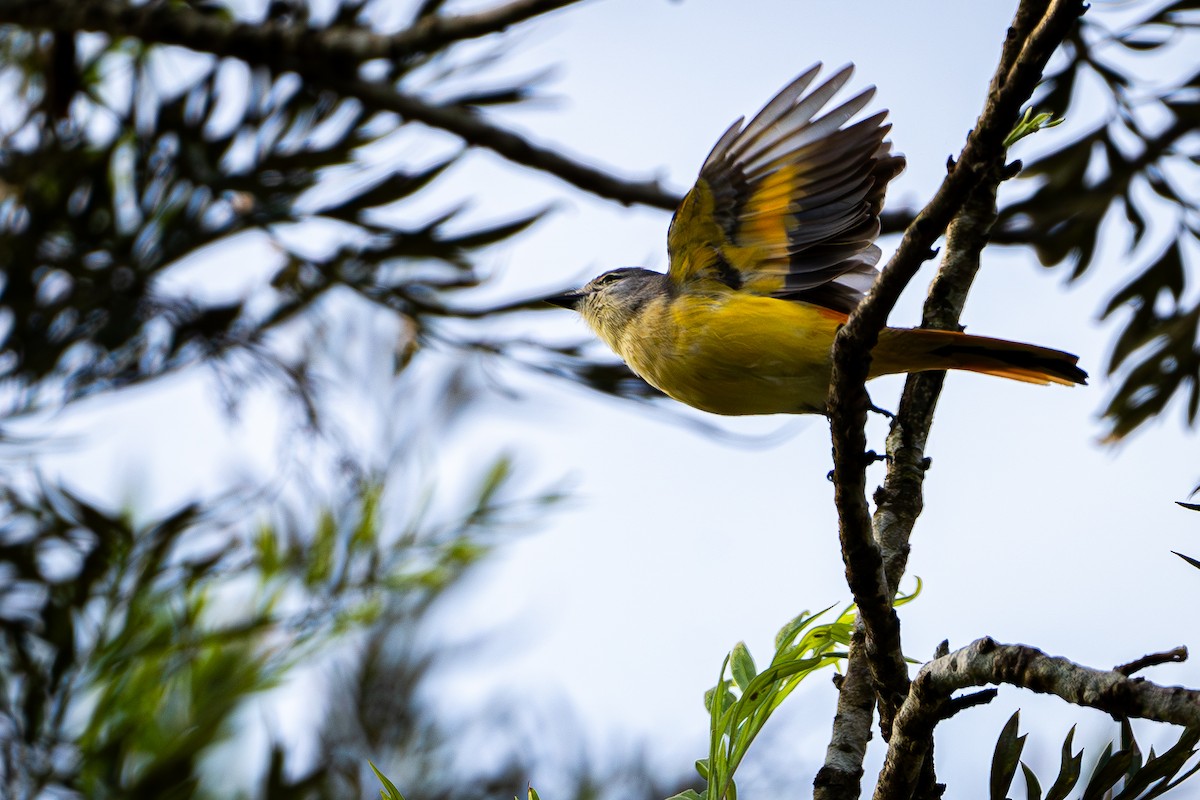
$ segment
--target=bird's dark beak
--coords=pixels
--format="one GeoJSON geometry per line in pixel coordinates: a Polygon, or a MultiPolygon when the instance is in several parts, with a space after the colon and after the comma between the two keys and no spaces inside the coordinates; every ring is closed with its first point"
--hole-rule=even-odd
{"type": "Polygon", "coordinates": [[[572,310],[577,310],[579,305],[586,293],[581,290],[572,290],[560,294],[542,298],[544,302],[560,307],[572,310]]]}

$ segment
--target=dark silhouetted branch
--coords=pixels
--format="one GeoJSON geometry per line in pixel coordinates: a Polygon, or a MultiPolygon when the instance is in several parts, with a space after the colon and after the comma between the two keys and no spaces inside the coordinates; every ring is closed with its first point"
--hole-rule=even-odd
{"type": "Polygon", "coordinates": [[[652,181],[626,181],[485,120],[481,115],[458,107],[431,104],[396,89],[392,84],[337,76],[355,75],[362,64],[375,59],[395,60],[422,54],[458,41],[494,33],[581,0],[517,0],[489,10],[458,16],[425,16],[408,29],[388,35],[338,26],[318,29],[295,23],[272,22],[256,25],[201,12],[179,3],[148,3],[136,6],[114,0],[8,0],[0,3],[0,23],[65,32],[100,32],[114,38],[133,37],[150,44],[169,44],[269,68],[277,72],[295,71],[313,86],[323,86],[360,99],[371,108],[392,111],[408,119],[450,132],[473,146],[489,149],[515,163],[552,174],[577,188],[628,205],[637,203],[673,211],[681,198],[652,181]]]}
{"type": "Polygon", "coordinates": [[[628,205],[636,203],[674,211],[681,197],[664,189],[655,181],[642,182],[622,180],[605,171],[571,159],[550,148],[535,144],[524,137],[487,122],[481,115],[463,108],[431,104],[411,95],[398,92],[387,85],[362,81],[336,81],[331,84],[337,90],[359,98],[370,108],[395,112],[406,119],[419,122],[454,134],[470,145],[492,150],[510,161],[551,174],[572,185],[593,194],[628,205]]]}
{"type": "Polygon", "coordinates": [[[91,31],[104,33],[115,38],[129,36],[151,43],[175,45],[194,50],[239,58],[249,63],[264,64],[281,71],[291,70],[306,73],[335,64],[360,64],[377,59],[395,61],[438,50],[456,42],[501,32],[512,26],[582,0],[518,0],[478,12],[453,16],[431,15],[394,34],[379,34],[366,29],[341,26],[314,28],[300,22],[245,23],[221,14],[206,13],[183,3],[152,2],[135,5],[124,0],[6,0],[0,4],[0,21],[25,27],[45,28],[63,32],[91,31]]]}

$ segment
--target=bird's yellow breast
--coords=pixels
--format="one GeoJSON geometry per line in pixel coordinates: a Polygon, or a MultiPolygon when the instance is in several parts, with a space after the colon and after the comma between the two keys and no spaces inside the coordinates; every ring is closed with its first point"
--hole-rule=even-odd
{"type": "Polygon", "coordinates": [[[845,321],[844,315],[812,305],[730,292],[710,295],[683,294],[655,298],[615,337],[605,337],[636,373],[673,398],[707,411],[727,415],[824,412],[831,370],[830,350],[838,325],[845,321]]]}

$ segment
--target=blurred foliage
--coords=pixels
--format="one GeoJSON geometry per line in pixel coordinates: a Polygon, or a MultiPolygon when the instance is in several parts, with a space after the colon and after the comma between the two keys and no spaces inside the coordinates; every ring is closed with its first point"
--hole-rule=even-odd
{"type": "Polygon", "coordinates": [[[195,56],[179,71],[180,55],[127,40],[107,43],[78,64],[79,87],[71,121],[54,120],[45,112],[51,86],[32,66],[53,60],[58,37],[0,27],[1,80],[20,81],[20,113],[0,130],[0,263],[7,265],[0,300],[5,322],[0,367],[14,412],[47,402],[51,393],[64,400],[153,378],[185,365],[217,359],[231,349],[248,351],[304,389],[302,365],[282,364],[262,342],[273,329],[303,313],[333,287],[345,287],[410,319],[419,338],[427,316],[447,315],[442,295],[480,283],[471,255],[528,227],[539,214],[463,231],[457,210],[414,224],[387,223],[378,211],[409,199],[435,181],[459,156],[454,154],[431,163],[373,167],[361,161],[362,152],[395,136],[404,125],[392,116],[366,112],[357,100],[306,86],[291,75],[273,75],[266,69],[195,56]],[[250,229],[268,235],[281,257],[270,281],[272,300],[251,311],[244,300],[208,304],[159,290],[159,278],[188,255],[219,258],[219,247],[250,229]],[[315,220],[337,222],[339,244],[315,255],[292,246],[295,225],[315,220]]]}
{"type": "Polygon", "coordinates": [[[1107,745],[1093,766],[1085,782],[1081,785],[1083,752],[1073,753],[1073,727],[1062,744],[1060,768],[1054,782],[1044,794],[1036,775],[1020,758],[1027,736],[1018,736],[1019,716],[1017,711],[1008,721],[997,740],[991,768],[989,797],[993,800],[1003,800],[1007,797],[1019,765],[1024,775],[1027,800],[1066,800],[1078,785],[1080,800],[1107,798],[1111,800],[1147,800],[1165,795],[1200,770],[1200,763],[1187,765],[1198,753],[1197,746],[1200,741],[1200,730],[1186,729],[1166,752],[1158,756],[1153,749],[1144,758],[1128,720],[1122,720],[1120,746],[1114,753],[1112,742],[1107,745]]]}
{"type": "MultiPolygon", "coordinates": [[[[225,738],[238,733],[239,716],[252,697],[282,682],[293,667],[315,657],[342,635],[371,629],[378,638],[394,627],[413,635],[434,602],[490,551],[489,532],[534,513],[551,495],[529,502],[499,499],[509,472],[498,464],[481,482],[474,502],[460,519],[439,525],[417,521],[397,535],[385,530],[379,514],[382,485],[362,479],[347,486],[337,504],[317,509],[307,524],[288,513],[242,537],[244,502],[234,498],[202,508],[194,503],[149,524],[135,525],[127,515],[112,515],[61,488],[42,484],[24,490],[6,489],[0,499],[0,572],[0,673],[4,678],[0,707],[5,733],[0,768],[8,798],[40,797],[47,789],[71,790],[90,798],[220,797],[205,781],[204,761],[225,738]]],[[[415,658],[411,647],[403,651],[410,662],[403,681],[393,668],[386,692],[361,699],[360,712],[386,695],[393,728],[422,726],[429,737],[433,723],[423,721],[415,694],[433,657],[415,658]]],[[[339,797],[326,752],[298,778],[286,778],[279,750],[265,776],[263,797],[339,797]]],[[[432,756],[430,774],[445,775],[448,767],[432,756]]],[[[376,658],[370,645],[357,656],[365,666],[376,658]]],[[[366,751],[357,751],[357,770],[366,751]]]]}
{"type": "Polygon", "coordinates": [[[1200,126],[1200,75],[1193,54],[1200,40],[1200,4],[1192,0],[1146,0],[1130,3],[1099,4],[1086,15],[1052,65],[1034,101],[1035,109],[1069,121],[1081,119],[1091,125],[1058,148],[1027,160],[1022,175],[1037,182],[1029,195],[1001,207],[994,236],[999,242],[1031,244],[1044,265],[1067,264],[1073,281],[1095,267],[1097,253],[1124,246],[1129,271],[1103,311],[1104,318],[1120,319],[1108,366],[1117,383],[1104,412],[1113,439],[1126,435],[1161,412],[1172,397],[1185,395],[1187,419],[1194,423],[1200,404],[1200,298],[1194,290],[1195,261],[1200,255],[1200,141],[1194,134],[1200,126]],[[1104,102],[1108,107],[1094,124],[1088,114],[1104,102]],[[1123,20],[1115,30],[1106,26],[1113,19],[1123,20]]]}
{"type": "MultiPolygon", "coordinates": [[[[346,798],[372,795],[368,757],[429,798],[513,796],[546,759],[577,796],[661,797],[679,788],[660,784],[636,751],[597,768],[583,750],[549,752],[571,737],[570,715],[556,715],[553,745],[515,746],[512,707],[449,722],[423,692],[450,658],[477,665],[425,631],[432,611],[492,549],[500,532],[542,519],[558,493],[518,496],[509,458],[474,454],[483,471],[457,511],[444,507],[470,475],[432,477],[416,440],[436,436],[474,400],[459,374],[446,381],[406,379],[420,345],[435,341],[504,355],[512,344],[494,334],[463,337],[450,322],[529,309],[529,301],[488,307],[470,299],[484,277],[480,255],[534,224],[541,212],[477,223],[463,206],[430,200],[465,151],[345,92],[300,81],[294,73],[125,38],[33,30],[0,26],[0,440],[21,445],[30,458],[0,462],[0,796],[119,798],[346,798]],[[283,474],[267,486],[240,486],[235,494],[198,499],[159,519],[143,521],[40,476],[36,441],[13,433],[17,418],[203,365],[217,370],[235,396],[247,392],[245,367],[286,387],[275,399],[297,401],[322,459],[304,464],[299,488],[283,474]],[[376,451],[356,451],[327,431],[334,413],[316,378],[339,373],[345,354],[328,317],[383,312],[396,321],[401,342],[379,349],[406,413],[388,408],[385,466],[376,451]],[[255,710],[296,692],[307,730],[279,730],[262,721],[267,742],[255,746],[255,710]],[[197,265],[217,280],[245,277],[240,295],[174,278],[197,265]],[[495,763],[472,760],[471,737],[510,751],[495,763]],[[330,661],[338,667],[298,689],[293,681],[330,661]],[[235,263],[230,253],[265,252],[265,263],[235,263]],[[316,741],[315,753],[298,759],[290,742],[316,741]],[[433,398],[427,411],[412,395],[416,384],[433,398]]],[[[487,68],[498,56],[449,42],[387,62],[384,81],[419,83],[461,111],[519,102],[532,95],[537,78],[488,84],[487,68]]],[[[264,2],[237,10],[215,2],[155,3],[160,22],[182,13],[269,24],[371,30],[387,3],[348,1],[323,6],[320,24],[304,2],[264,2]]],[[[443,3],[413,2],[408,26],[438,25],[443,3]]],[[[330,74],[354,75],[357,64],[330,63],[330,74]]],[[[539,353],[572,362],[572,348],[539,353]]]]}

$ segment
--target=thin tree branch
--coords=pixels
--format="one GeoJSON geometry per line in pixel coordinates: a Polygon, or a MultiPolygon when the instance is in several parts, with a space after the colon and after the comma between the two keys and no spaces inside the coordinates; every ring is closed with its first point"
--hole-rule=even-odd
{"type": "Polygon", "coordinates": [[[1186,661],[1188,657],[1188,650],[1186,646],[1180,646],[1164,652],[1148,654],[1128,663],[1115,667],[1114,671],[1129,676],[1143,669],[1167,663],[1180,663],[1186,661]]]}
{"type": "Polygon", "coordinates": [[[908,690],[907,670],[900,648],[899,621],[890,603],[894,589],[885,572],[883,554],[874,539],[866,498],[865,420],[871,403],[864,387],[870,362],[869,353],[900,293],[932,253],[931,248],[974,191],[993,172],[989,167],[1004,156],[1004,139],[1018,120],[1021,106],[1033,93],[1047,61],[1085,9],[1079,0],[1058,0],[1045,9],[1045,2],[1023,1],[991,85],[986,105],[959,158],[928,205],[917,216],[865,300],[856,308],[834,342],[829,406],[834,453],[835,502],[839,513],[839,531],[847,577],[866,630],[866,650],[879,699],[881,723],[886,736],[893,714],[908,690]],[[1033,13],[1040,20],[1035,27],[1027,23],[1033,13]],[[1019,31],[1032,28],[1032,33],[1023,41],[1019,31]]]}
{"type": "Polygon", "coordinates": [[[513,162],[551,174],[577,188],[627,205],[640,204],[674,211],[681,198],[653,181],[626,181],[485,120],[481,115],[459,107],[435,105],[397,90],[392,84],[338,76],[354,75],[364,62],[380,58],[399,60],[466,39],[486,35],[582,0],[519,0],[485,11],[453,17],[431,16],[396,34],[386,35],[342,27],[315,29],[292,23],[251,24],[202,13],[180,3],[147,3],[137,6],[115,0],[0,0],[0,22],[67,33],[87,31],[103,33],[113,38],[134,37],[149,43],[175,45],[221,57],[234,58],[278,72],[296,72],[314,86],[323,86],[362,100],[369,108],[393,111],[405,118],[453,133],[470,145],[488,149],[513,162]]]}
{"type": "Polygon", "coordinates": [[[1052,657],[1035,648],[1023,645],[1002,645],[987,637],[925,665],[913,681],[912,689],[896,717],[891,743],[874,797],[878,800],[909,797],[913,793],[933,727],[944,717],[954,691],[977,686],[1008,684],[1059,697],[1068,702],[1105,711],[1118,719],[1133,717],[1186,726],[1200,726],[1200,690],[1162,686],[1118,672],[1085,667],[1060,657],[1052,657]]]}
{"type": "Polygon", "coordinates": [[[584,191],[628,205],[639,204],[670,210],[677,208],[681,197],[666,190],[656,181],[629,181],[616,178],[610,173],[569,158],[550,148],[535,144],[524,137],[485,121],[479,114],[457,107],[431,104],[411,95],[399,92],[387,85],[357,80],[328,82],[335,90],[360,98],[370,109],[393,111],[407,119],[452,133],[471,145],[488,149],[515,163],[549,173],[584,191]]]}
{"type": "Polygon", "coordinates": [[[987,704],[998,697],[999,689],[989,688],[961,696],[950,698],[945,707],[943,719],[948,719],[965,710],[987,704]]]}
{"type": "Polygon", "coordinates": [[[456,42],[502,32],[514,25],[559,9],[582,2],[582,0],[513,0],[505,4],[474,13],[454,16],[430,15],[416,22],[408,29],[386,37],[385,50],[377,55],[364,57],[394,59],[402,55],[430,52],[456,42]]]}
{"type": "Polygon", "coordinates": [[[199,52],[217,53],[282,70],[309,71],[315,64],[327,69],[331,63],[358,64],[377,59],[397,61],[438,50],[456,42],[502,32],[512,26],[583,0],[517,0],[475,13],[452,16],[431,15],[398,32],[389,35],[345,26],[316,28],[297,22],[255,24],[204,12],[182,3],[149,2],[135,5],[123,0],[3,0],[0,4],[0,22],[64,32],[89,31],[105,33],[115,38],[129,36],[153,43],[181,46],[199,52]]]}

